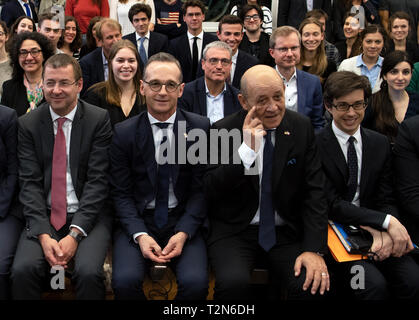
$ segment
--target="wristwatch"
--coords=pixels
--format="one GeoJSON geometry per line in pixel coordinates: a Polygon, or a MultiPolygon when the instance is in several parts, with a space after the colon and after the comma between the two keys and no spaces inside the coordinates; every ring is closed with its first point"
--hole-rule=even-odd
{"type": "Polygon", "coordinates": [[[83,239],[83,235],[80,233],[73,230],[69,230],[71,231],[67,234],[70,236],[74,238],[78,243],[83,239]]]}

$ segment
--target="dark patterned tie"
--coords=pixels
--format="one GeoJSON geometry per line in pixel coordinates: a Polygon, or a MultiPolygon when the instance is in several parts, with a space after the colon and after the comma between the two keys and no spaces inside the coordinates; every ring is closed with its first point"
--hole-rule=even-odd
{"type": "Polygon", "coordinates": [[[271,134],[275,130],[267,130],[267,134],[265,136],[265,141],[263,153],[263,169],[261,185],[260,219],[259,226],[259,243],[265,251],[268,251],[276,244],[275,223],[272,190],[272,167],[274,151],[274,147],[271,138],[271,134]]]}
{"type": "MultiPolygon", "coordinates": [[[[160,228],[164,227],[167,223],[168,217],[168,206],[169,190],[170,170],[170,165],[166,162],[163,164],[158,164],[157,187],[157,191],[155,203],[155,213],[154,217],[156,225],[160,228]]],[[[160,145],[164,144],[168,138],[167,128],[170,123],[155,123],[163,132],[163,136],[160,145]]],[[[167,159],[167,148],[164,152],[163,156],[167,159]]]]}
{"type": "Polygon", "coordinates": [[[54,143],[52,167],[51,194],[51,215],[50,220],[52,225],[57,231],[65,225],[66,221],[67,209],[66,186],[66,171],[67,165],[66,142],[64,133],[62,129],[63,124],[68,119],[64,118],[59,118],[56,120],[58,125],[54,143]]]}
{"type": "Polygon", "coordinates": [[[354,146],[354,142],[356,139],[352,136],[350,136],[348,140],[349,143],[347,153],[347,161],[349,176],[347,187],[347,191],[345,199],[346,200],[351,202],[353,199],[355,195],[357,189],[358,181],[358,163],[356,151],[354,146]]]}

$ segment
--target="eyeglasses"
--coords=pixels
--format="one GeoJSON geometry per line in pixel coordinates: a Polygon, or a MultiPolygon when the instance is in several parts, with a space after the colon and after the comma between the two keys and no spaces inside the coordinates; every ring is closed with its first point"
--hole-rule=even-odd
{"type": "Polygon", "coordinates": [[[204,59],[204,60],[209,62],[212,66],[218,65],[219,62],[221,62],[221,65],[224,67],[229,66],[231,62],[231,60],[230,59],[222,58],[223,59],[215,58],[207,58],[209,59],[204,59]]]}
{"type": "Polygon", "coordinates": [[[0,32],[0,36],[6,35],[6,33],[1,31],[0,32]]]}
{"type": "Polygon", "coordinates": [[[23,50],[19,50],[19,56],[23,56],[21,57],[26,58],[30,52],[31,56],[35,58],[39,56],[39,54],[43,51],[40,49],[35,49],[27,50],[21,49],[23,50]]]}
{"type": "Polygon", "coordinates": [[[259,20],[260,18],[260,16],[256,14],[251,16],[249,15],[245,16],[244,19],[246,21],[250,21],[251,19],[255,20],[259,20]]]}
{"type": "Polygon", "coordinates": [[[177,83],[173,81],[169,81],[165,83],[162,83],[158,81],[150,81],[150,82],[143,80],[144,83],[148,84],[151,90],[155,92],[160,92],[164,84],[166,91],[170,93],[176,91],[176,90],[181,84],[182,83],[177,83]]]}
{"type": "Polygon", "coordinates": [[[351,106],[354,110],[361,110],[366,108],[367,104],[367,102],[365,101],[358,101],[352,104],[349,104],[345,102],[339,102],[335,105],[332,104],[331,107],[335,107],[337,111],[348,111],[351,106]]]}
{"type": "Polygon", "coordinates": [[[59,82],[52,80],[46,80],[48,81],[44,82],[43,87],[47,89],[51,89],[55,88],[58,83],[58,87],[64,89],[68,88],[76,83],[79,79],[72,82],[71,82],[67,80],[57,81],[59,82]]]}
{"type": "Polygon", "coordinates": [[[297,52],[300,48],[300,46],[295,46],[291,47],[283,47],[273,48],[274,50],[278,50],[281,54],[285,54],[288,53],[289,50],[291,50],[291,52],[297,52]]]}

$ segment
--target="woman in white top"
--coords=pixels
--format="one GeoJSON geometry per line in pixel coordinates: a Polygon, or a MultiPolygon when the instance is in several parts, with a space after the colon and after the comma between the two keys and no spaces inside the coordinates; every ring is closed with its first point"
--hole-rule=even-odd
{"type": "Polygon", "coordinates": [[[238,16],[240,16],[240,10],[242,6],[243,5],[247,3],[247,4],[251,4],[260,6],[263,12],[263,16],[262,31],[268,34],[272,34],[272,14],[269,8],[265,6],[261,6],[258,0],[243,0],[243,3],[240,5],[236,5],[232,7],[231,12],[230,14],[238,16]]]}
{"type": "Polygon", "coordinates": [[[155,20],[155,13],[154,0],[109,0],[110,8],[110,18],[117,20],[121,24],[122,30],[122,35],[124,36],[133,32],[135,32],[135,28],[132,25],[130,21],[128,16],[128,12],[132,5],[137,3],[141,3],[149,5],[152,9],[152,13],[149,26],[149,30],[152,31],[154,30],[155,20]]]}

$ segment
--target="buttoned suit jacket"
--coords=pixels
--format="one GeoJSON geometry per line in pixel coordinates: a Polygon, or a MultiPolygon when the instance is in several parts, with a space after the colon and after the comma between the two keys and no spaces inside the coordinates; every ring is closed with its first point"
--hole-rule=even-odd
{"type": "MultiPolygon", "coordinates": [[[[273,207],[292,232],[289,236],[290,241],[300,241],[302,251],[319,252],[326,252],[327,240],[327,219],[326,200],[324,194],[324,175],[321,169],[321,161],[318,153],[313,130],[308,117],[286,109],[283,119],[275,131],[275,142],[272,175],[273,207]]],[[[208,243],[210,245],[219,240],[240,233],[246,229],[254,217],[259,206],[259,175],[245,169],[238,155],[238,148],[243,140],[242,131],[243,122],[247,114],[246,110],[241,110],[212,124],[214,129],[225,129],[229,132],[235,131],[241,135],[241,140],[235,145],[230,138],[228,145],[228,164],[222,164],[219,160],[216,164],[210,163],[204,177],[207,199],[209,210],[210,232],[208,243]],[[232,162],[235,156],[238,162],[232,162]]],[[[220,156],[222,149],[226,149],[225,142],[212,140],[211,144],[217,142],[216,146],[211,145],[211,149],[218,147],[220,156]]]]}
{"type": "MultiPolygon", "coordinates": [[[[71,224],[78,226],[88,234],[92,230],[100,216],[106,212],[105,202],[108,196],[108,187],[107,172],[109,163],[108,158],[108,150],[112,134],[108,113],[104,110],[79,100],[74,119],[72,123],[69,159],[72,181],[79,203],[79,207],[72,217],[71,224]]],[[[52,234],[46,199],[51,188],[52,162],[55,136],[48,103],[44,103],[33,111],[19,118],[18,141],[19,179],[21,188],[19,198],[23,206],[23,212],[27,222],[27,233],[29,238],[45,233],[52,234]]]]}
{"type": "Polygon", "coordinates": [[[367,129],[361,127],[362,147],[362,162],[360,182],[360,206],[355,206],[350,202],[342,199],[346,193],[349,174],[346,160],[338,141],[330,125],[320,131],[317,137],[317,141],[322,160],[323,169],[326,176],[326,194],[330,210],[329,217],[338,222],[350,225],[366,225],[381,230],[387,213],[399,218],[398,211],[396,205],[393,183],[391,151],[388,139],[383,135],[371,130],[367,129]]]}
{"type": "MultiPolygon", "coordinates": [[[[157,172],[158,168],[155,156],[155,149],[153,135],[147,112],[142,113],[123,122],[116,124],[110,152],[111,167],[110,176],[112,198],[114,202],[117,216],[123,229],[130,239],[138,232],[150,232],[144,220],[144,212],[148,203],[155,199],[157,192],[157,172]]],[[[207,213],[202,183],[202,177],[204,168],[203,164],[191,164],[184,153],[186,160],[182,163],[177,160],[171,170],[172,182],[175,195],[178,201],[177,211],[182,212],[175,227],[175,232],[183,231],[193,238],[198,231],[204,225],[207,213]]],[[[183,144],[187,151],[194,142],[188,141],[188,133],[193,129],[200,129],[207,134],[209,130],[209,120],[202,116],[179,109],[177,109],[175,122],[173,126],[174,142],[176,146],[183,144]]],[[[178,149],[174,159],[178,159],[178,149]]]]}
{"type": "MultiPolygon", "coordinates": [[[[178,106],[190,112],[194,112],[203,116],[207,116],[207,99],[205,85],[205,80],[203,76],[191,82],[186,84],[183,93],[182,97],[178,101],[178,106]]],[[[233,113],[240,110],[241,106],[237,97],[239,90],[236,88],[226,83],[226,91],[223,98],[224,104],[224,117],[233,113]]]]}

